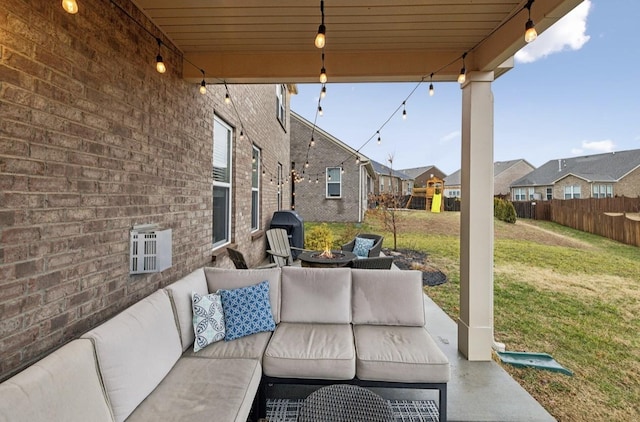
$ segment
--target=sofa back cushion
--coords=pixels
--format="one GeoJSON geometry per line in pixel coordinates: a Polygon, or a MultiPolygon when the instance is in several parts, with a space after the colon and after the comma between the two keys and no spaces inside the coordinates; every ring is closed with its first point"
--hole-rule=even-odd
{"type": "Polygon", "coordinates": [[[169,295],[175,314],[181,339],[182,348],[185,352],[194,342],[195,338],[194,333],[192,303],[192,292],[195,292],[202,296],[209,294],[205,274],[203,268],[199,268],[186,276],[175,282],[165,288],[169,295]]]}
{"type": "Polygon", "coordinates": [[[412,270],[406,270],[352,269],[352,276],[353,324],[390,325],[425,326],[424,300],[422,286],[422,276],[420,271],[412,270]]]}
{"type": "Polygon", "coordinates": [[[282,276],[281,321],[295,323],[351,323],[351,270],[347,268],[316,268],[282,267],[282,276]]]}
{"type": "Polygon", "coordinates": [[[93,340],[95,346],[99,368],[103,379],[108,398],[111,404],[116,422],[124,421],[133,411],[158,385],[181,356],[182,348],[169,297],[164,290],[159,290],[128,308],[113,318],[82,336],[93,340]]]}
{"type": "Polygon", "coordinates": [[[27,421],[112,422],[113,418],[102,387],[96,363],[93,344],[87,338],[72,341],[11,378],[0,384],[0,421],[27,421]]]}
{"type": "Polygon", "coordinates": [[[265,280],[269,281],[269,290],[271,309],[275,323],[279,323],[280,317],[280,282],[281,272],[280,268],[256,269],[241,270],[208,267],[204,269],[209,292],[214,293],[221,289],[230,290],[255,285],[265,280]]]}

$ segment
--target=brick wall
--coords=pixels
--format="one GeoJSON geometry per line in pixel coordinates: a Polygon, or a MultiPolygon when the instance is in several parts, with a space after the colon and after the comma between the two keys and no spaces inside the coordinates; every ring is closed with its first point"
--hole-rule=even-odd
{"type": "Polygon", "coordinates": [[[327,138],[323,133],[316,131],[314,134],[315,146],[308,148],[311,137],[311,127],[297,118],[291,118],[291,159],[299,173],[305,170],[305,180],[295,185],[295,208],[299,215],[306,221],[359,222],[359,201],[360,165],[356,164],[354,155],[347,150],[327,138]],[[326,185],[325,172],[327,167],[341,167],[345,170],[342,176],[342,198],[326,198],[326,185]],[[308,157],[309,167],[305,169],[304,165],[308,157]],[[311,177],[311,183],[307,180],[311,177]]]}
{"type": "Polygon", "coordinates": [[[20,0],[0,5],[0,210],[0,381],[152,292],[203,265],[231,265],[224,256],[212,263],[211,239],[212,233],[211,161],[214,112],[234,127],[243,126],[250,139],[235,140],[234,161],[234,240],[254,264],[264,257],[264,235],[250,232],[250,202],[251,142],[261,147],[266,173],[263,179],[261,224],[265,227],[275,207],[276,186],[267,183],[278,162],[284,164],[285,175],[289,168],[288,133],[275,118],[275,86],[228,86],[239,113],[223,102],[224,87],[210,85],[207,95],[198,94],[197,85],[180,79],[182,58],[166,39],[161,52],[168,69],[163,76],[155,71],[156,41],[148,32],[161,34],[128,0],[118,3],[147,29],[142,29],[108,1],[84,0],[77,15],[66,14],[58,2],[20,0]],[[158,274],[128,276],[129,232],[133,224],[155,223],[173,230],[173,267],[158,274]]]}

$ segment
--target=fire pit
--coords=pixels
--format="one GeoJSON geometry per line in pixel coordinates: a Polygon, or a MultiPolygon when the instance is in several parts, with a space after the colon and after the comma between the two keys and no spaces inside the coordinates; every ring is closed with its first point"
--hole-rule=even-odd
{"type": "Polygon", "coordinates": [[[297,257],[299,258],[303,267],[343,267],[356,258],[356,255],[348,251],[307,251],[302,253],[297,257]]]}

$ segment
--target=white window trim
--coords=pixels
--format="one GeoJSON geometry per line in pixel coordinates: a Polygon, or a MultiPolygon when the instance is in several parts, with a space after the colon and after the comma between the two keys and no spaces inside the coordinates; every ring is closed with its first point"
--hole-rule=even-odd
{"type": "Polygon", "coordinates": [[[325,170],[325,195],[326,199],[342,199],[342,175],[340,167],[327,167],[325,170]],[[329,196],[329,184],[339,184],[339,196],[329,196]],[[340,178],[339,181],[331,180],[329,178],[329,170],[336,170],[340,178]]]}
{"type": "Polygon", "coordinates": [[[285,127],[286,109],[286,90],[284,84],[276,84],[276,117],[283,127],[285,127]]]}
{"type": "MultiPolygon", "coordinates": [[[[213,180],[213,186],[216,186],[228,188],[229,192],[229,202],[227,211],[229,216],[226,239],[212,244],[214,249],[231,243],[231,229],[233,225],[233,216],[232,211],[233,197],[232,199],[233,191],[233,129],[220,118],[216,115],[214,115],[214,129],[216,124],[219,124],[229,131],[228,147],[229,173],[229,182],[220,182],[213,180]]],[[[212,234],[213,232],[213,220],[212,222],[212,234]]],[[[215,149],[215,138],[213,142],[215,149]]]]}
{"type": "Polygon", "coordinates": [[[257,173],[257,186],[253,186],[253,176],[252,174],[251,193],[252,202],[251,217],[251,232],[255,232],[260,230],[260,201],[261,179],[261,169],[262,165],[261,160],[261,151],[255,144],[252,147],[252,173],[254,169],[253,162],[253,154],[257,151],[257,156],[255,169],[257,173]],[[253,193],[257,191],[256,212],[256,226],[253,225],[253,193]]]}

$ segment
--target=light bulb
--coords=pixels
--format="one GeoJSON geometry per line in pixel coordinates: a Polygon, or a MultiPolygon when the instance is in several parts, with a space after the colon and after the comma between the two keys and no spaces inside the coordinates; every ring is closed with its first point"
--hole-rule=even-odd
{"type": "Polygon", "coordinates": [[[244,135],[243,130],[241,130],[240,135],[240,140],[244,140],[244,135]]]}
{"type": "Polygon", "coordinates": [[[166,67],[164,63],[163,64],[163,59],[161,55],[157,55],[156,59],[157,63],[156,64],[156,68],[157,72],[161,73],[165,73],[166,71],[166,67]]]}
{"type": "Polygon", "coordinates": [[[381,143],[381,137],[378,131],[378,135],[377,142],[379,146],[381,143]]]}
{"type": "Polygon", "coordinates": [[[525,38],[524,38],[527,43],[529,43],[533,41],[537,38],[537,32],[535,28],[534,22],[530,19],[526,22],[525,29],[525,38]]]}
{"type": "Polygon", "coordinates": [[[318,106],[318,114],[321,116],[323,116],[323,110],[321,106],[318,106]]]}
{"type": "Polygon", "coordinates": [[[206,87],[206,83],[204,79],[203,79],[201,83],[199,88],[199,92],[204,95],[207,91],[206,87]]]}
{"type": "Polygon", "coordinates": [[[434,95],[434,87],[432,83],[431,83],[429,87],[429,95],[432,96],[434,95]]]}
{"type": "Polygon", "coordinates": [[[457,80],[457,81],[459,84],[463,84],[466,80],[466,70],[463,66],[457,80]]]}
{"type": "Polygon", "coordinates": [[[310,143],[311,146],[313,147],[315,145],[315,141],[313,137],[312,136],[310,143]]]}
{"type": "Polygon", "coordinates": [[[326,95],[326,86],[323,86],[321,90],[320,97],[322,99],[324,99],[326,95]]]}
{"type": "Polygon", "coordinates": [[[326,39],[325,40],[326,29],[324,23],[319,26],[318,32],[315,38],[314,43],[317,48],[324,48],[326,39]]]}
{"type": "Polygon", "coordinates": [[[78,11],[78,6],[76,1],[74,0],[62,0],[62,6],[64,10],[70,14],[76,14],[78,11]]]}
{"type": "Polygon", "coordinates": [[[344,168],[341,168],[341,174],[344,174],[344,168]]]}
{"type": "Polygon", "coordinates": [[[403,120],[406,120],[407,118],[407,114],[406,110],[403,110],[402,117],[403,120]]]}
{"type": "Polygon", "coordinates": [[[305,163],[305,168],[308,168],[309,167],[309,163],[307,160],[305,163]]]}
{"type": "Polygon", "coordinates": [[[321,69],[320,78],[319,76],[320,83],[326,83],[327,81],[326,69],[323,66],[321,69]]]}
{"type": "Polygon", "coordinates": [[[230,104],[231,100],[228,91],[225,95],[225,96],[224,100],[225,104],[230,104]]]}

